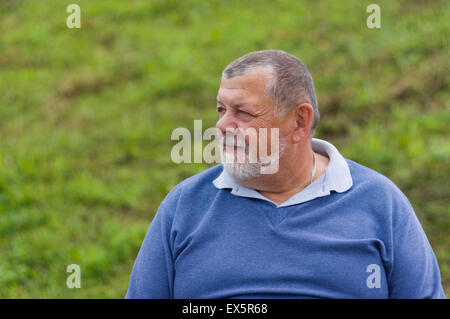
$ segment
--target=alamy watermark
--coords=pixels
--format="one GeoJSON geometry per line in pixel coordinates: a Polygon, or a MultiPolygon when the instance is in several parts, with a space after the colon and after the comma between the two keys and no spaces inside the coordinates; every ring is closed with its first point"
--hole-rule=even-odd
{"type": "Polygon", "coordinates": [[[371,264],[367,266],[366,271],[368,273],[372,273],[367,277],[366,282],[366,286],[369,288],[381,288],[381,269],[379,265],[375,264],[371,264]]]}
{"type": "Polygon", "coordinates": [[[77,264],[71,264],[67,266],[66,271],[66,272],[71,273],[67,278],[66,283],[67,287],[70,289],[77,288],[81,288],[81,269],[79,265],[77,264]]]}
{"type": "Polygon", "coordinates": [[[366,9],[367,13],[371,13],[368,17],[366,21],[366,24],[369,29],[377,28],[381,28],[381,10],[379,5],[377,4],[369,4],[366,9]]]}
{"type": "Polygon", "coordinates": [[[81,9],[79,5],[77,4],[69,4],[66,9],[66,12],[71,14],[67,17],[66,22],[66,24],[68,28],[72,29],[73,28],[81,28],[81,9]]]}
{"type": "MultiPolygon", "coordinates": [[[[81,28],[81,7],[77,4],[69,4],[66,8],[66,12],[71,14],[66,18],[66,23],[67,27],[71,29],[76,28],[81,28]]],[[[367,27],[371,29],[376,28],[381,28],[381,7],[377,4],[369,4],[366,9],[366,13],[372,13],[368,17],[366,21],[367,27]]]]}
{"type": "Polygon", "coordinates": [[[182,127],[176,128],[172,131],[171,140],[180,141],[172,147],[171,154],[171,158],[174,163],[220,163],[232,165],[259,165],[259,174],[272,174],[277,172],[279,167],[279,157],[285,146],[279,139],[279,128],[257,128],[237,129],[227,128],[226,132],[222,132],[216,128],[207,128],[203,133],[202,126],[202,120],[194,120],[194,129],[192,135],[190,130],[182,127]],[[203,141],[210,141],[203,149],[203,141]]]}

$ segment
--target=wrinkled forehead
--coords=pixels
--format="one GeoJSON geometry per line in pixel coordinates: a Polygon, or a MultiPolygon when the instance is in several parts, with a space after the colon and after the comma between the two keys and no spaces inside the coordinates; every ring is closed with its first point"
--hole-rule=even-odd
{"type": "Polygon", "coordinates": [[[230,105],[238,103],[246,103],[258,105],[267,103],[271,101],[267,94],[267,87],[272,78],[271,74],[263,71],[255,71],[230,78],[222,77],[217,97],[219,101],[220,101],[226,105],[230,105]]]}

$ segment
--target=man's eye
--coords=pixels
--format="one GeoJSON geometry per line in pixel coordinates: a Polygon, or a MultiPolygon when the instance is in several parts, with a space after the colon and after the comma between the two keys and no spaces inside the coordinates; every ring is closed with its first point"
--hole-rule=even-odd
{"type": "Polygon", "coordinates": [[[225,111],[225,108],[221,107],[218,107],[217,109],[218,113],[221,113],[225,111]]]}
{"type": "Polygon", "coordinates": [[[253,116],[253,115],[247,112],[240,110],[242,111],[238,111],[242,114],[248,116],[253,116]]]}

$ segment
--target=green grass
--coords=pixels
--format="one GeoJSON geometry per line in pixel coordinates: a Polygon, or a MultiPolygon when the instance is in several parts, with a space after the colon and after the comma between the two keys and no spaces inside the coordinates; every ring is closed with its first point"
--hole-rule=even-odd
{"type": "Polygon", "coordinates": [[[173,164],[170,157],[172,130],[177,127],[193,128],[193,119],[203,119],[203,128],[213,126],[217,118],[215,100],[222,70],[229,62],[250,51],[272,48],[285,50],[299,57],[310,69],[316,84],[321,118],[316,136],[333,142],[344,155],[391,178],[410,199],[436,253],[447,295],[450,291],[450,198],[449,89],[449,32],[450,7],[446,1],[377,1],[381,8],[382,29],[367,29],[366,24],[368,1],[236,1],[86,1],[24,1],[2,0],[0,8],[0,298],[122,298],[126,291],[132,266],[143,237],[160,202],[171,188],[183,179],[208,167],[204,164],[173,164]],[[77,2],[81,7],[82,29],[66,28],[66,5],[77,2]],[[66,265],[78,263],[82,271],[82,289],[66,288],[66,265]]]}

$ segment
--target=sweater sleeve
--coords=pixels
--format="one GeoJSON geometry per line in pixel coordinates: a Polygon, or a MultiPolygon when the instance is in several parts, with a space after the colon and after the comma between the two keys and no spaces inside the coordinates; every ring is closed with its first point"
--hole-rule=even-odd
{"type": "Polygon", "coordinates": [[[173,298],[173,283],[174,271],[172,253],[170,246],[170,233],[171,223],[166,213],[163,203],[162,203],[155,216],[147,232],[135,261],[131,275],[128,289],[125,298],[130,299],[164,299],[173,298]]]}
{"type": "Polygon", "coordinates": [[[393,232],[393,268],[389,284],[390,298],[416,299],[429,298],[446,298],[442,287],[439,267],[431,246],[419,221],[411,205],[406,197],[402,192],[398,203],[394,205],[394,209],[399,217],[396,223],[394,219],[393,232]]]}

